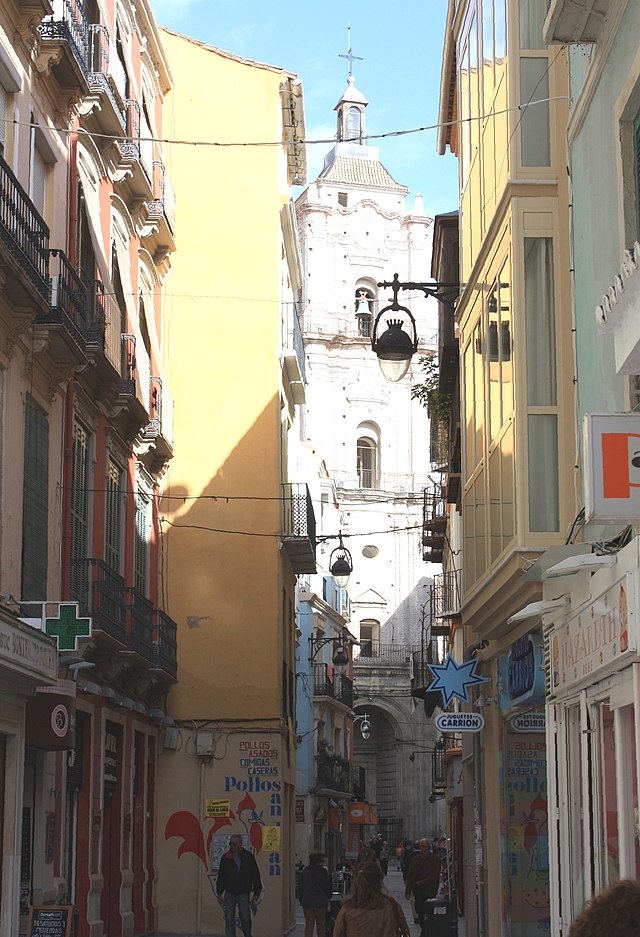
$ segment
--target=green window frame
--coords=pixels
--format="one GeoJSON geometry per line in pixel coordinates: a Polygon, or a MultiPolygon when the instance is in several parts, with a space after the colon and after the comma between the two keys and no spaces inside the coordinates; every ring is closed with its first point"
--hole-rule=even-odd
{"type": "Polygon", "coordinates": [[[48,415],[28,396],[25,405],[23,499],[22,520],[21,601],[42,601],[47,598],[48,520],[48,484],[49,432],[48,415]]]}

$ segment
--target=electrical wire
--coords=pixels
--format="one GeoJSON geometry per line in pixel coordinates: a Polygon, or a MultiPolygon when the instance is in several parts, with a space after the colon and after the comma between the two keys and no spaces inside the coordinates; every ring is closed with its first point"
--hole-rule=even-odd
{"type": "MultiPolygon", "coordinates": [[[[211,527],[205,525],[187,524],[176,524],[164,517],[159,517],[159,524],[164,524],[177,529],[192,529],[215,533],[269,538],[282,539],[282,533],[276,533],[223,529],[211,527]]],[[[423,525],[420,524],[374,531],[353,533],[342,533],[343,539],[359,537],[369,537],[392,533],[403,532],[414,530],[421,530],[423,525]]],[[[327,535],[326,539],[338,539],[338,533],[333,537],[327,535]]]]}
{"type": "MultiPolygon", "coordinates": [[[[269,141],[218,141],[187,139],[153,136],[140,136],[134,138],[130,136],[89,131],[81,127],[60,127],[48,124],[40,124],[35,121],[20,121],[6,116],[3,122],[38,130],[48,130],[63,134],[73,134],[95,140],[106,140],[118,142],[154,143],[205,148],[281,147],[295,145],[291,142],[281,140],[269,141]]],[[[557,100],[569,100],[568,96],[561,95],[531,101],[524,105],[516,105],[450,121],[438,122],[404,130],[396,130],[373,134],[368,134],[362,139],[373,140],[396,138],[484,120],[513,111],[520,111],[524,108],[557,100]]],[[[301,145],[333,144],[337,142],[335,137],[308,140],[303,138],[294,142],[301,145]]]]}

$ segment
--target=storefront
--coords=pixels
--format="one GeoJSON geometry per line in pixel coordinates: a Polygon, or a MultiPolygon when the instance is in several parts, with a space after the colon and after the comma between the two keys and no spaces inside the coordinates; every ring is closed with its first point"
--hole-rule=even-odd
{"type": "Polygon", "coordinates": [[[549,869],[547,791],[547,760],[544,705],[545,693],[542,642],[539,632],[530,632],[519,638],[497,662],[499,702],[503,723],[501,743],[501,798],[503,806],[501,827],[503,848],[502,866],[503,923],[511,937],[528,937],[549,933],[549,869]]]}
{"type": "Polygon", "coordinates": [[[587,899],[618,878],[640,879],[640,852],[638,818],[638,752],[640,748],[640,664],[638,654],[638,632],[640,565],[638,538],[617,554],[593,558],[593,569],[568,570],[566,575],[548,582],[544,592],[556,599],[562,591],[571,601],[547,630],[546,659],[548,685],[547,728],[550,817],[556,817],[549,830],[551,866],[551,929],[554,934],[567,935],[570,924],[587,899]]]}
{"type": "Polygon", "coordinates": [[[0,866],[0,933],[10,935],[18,933],[20,909],[22,872],[21,861],[24,834],[23,815],[24,800],[23,793],[25,750],[25,717],[27,701],[38,688],[54,683],[57,675],[57,653],[54,641],[42,633],[21,622],[0,607],[0,842],[2,846],[2,862],[0,866]]]}

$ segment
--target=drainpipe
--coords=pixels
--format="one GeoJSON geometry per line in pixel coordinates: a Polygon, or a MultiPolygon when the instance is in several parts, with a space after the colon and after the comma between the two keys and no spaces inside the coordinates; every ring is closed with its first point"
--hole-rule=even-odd
{"type": "MultiPolygon", "coordinates": [[[[477,933],[478,937],[485,937],[485,912],[483,826],[481,752],[480,734],[476,731],[473,736],[474,808],[475,859],[476,877],[476,903],[477,933]]],[[[487,646],[488,642],[483,640],[475,642],[467,647],[464,654],[465,661],[470,660],[481,650],[487,646]]]]}

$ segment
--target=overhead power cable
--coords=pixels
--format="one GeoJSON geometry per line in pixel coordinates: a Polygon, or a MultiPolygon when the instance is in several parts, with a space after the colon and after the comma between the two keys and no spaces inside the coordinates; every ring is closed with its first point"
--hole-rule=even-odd
{"type": "MultiPolygon", "coordinates": [[[[294,142],[305,145],[324,144],[336,144],[335,138],[301,139],[297,141],[217,141],[185,139],[151,136],[132,137],[127,135],[112,134],[88,131],[81,127],[59,127],[47,124],[43,125],[33,121],[21,121],[6,117],[3,122],[38,130],[53,130],[62,134],[76,134],[97,140],[111,140],[117,142],[155,143],[210,148],[274,147],[289,146],[294,142]]],[[[484,120],[514,111],[521,112],[537,105],[559,100],[570,101],[569,96],[559,95],[540,99],[517,105],[449,121],[439,122],[405,130],[397,130],[367,135],[362,139],[369,140],[386,139],[405,136],[484,120]]]]}

